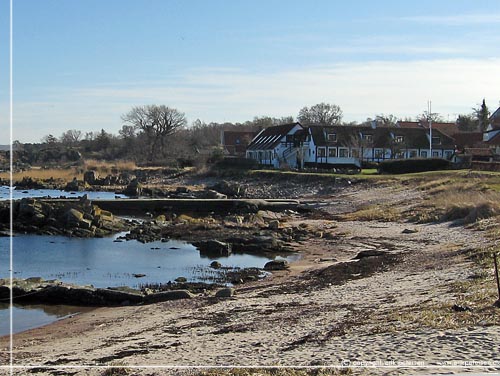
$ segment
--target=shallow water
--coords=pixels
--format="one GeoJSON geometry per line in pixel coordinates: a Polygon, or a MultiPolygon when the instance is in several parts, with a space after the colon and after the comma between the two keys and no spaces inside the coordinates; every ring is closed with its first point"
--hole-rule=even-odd
{"type": "MultiPolygon", "coordinates": [[[[49,324],[57,320],[65,318],[69,316],[83,312],[92,310],[94,308],[88,307],[81,307],[58,305],[14,305],[12,313],[13,321],[13,333],[21,332],[30,329],[49,324]]],[[[10,333],[10,316],[9,305],[4,303],[0,303],[0,336],[10,333]]]]}
{"type": "MultiPolygon", "coordinates": [[[[185,277],[190,282],[209,282],[223,271],[210,268],[210,263],[215,260],[228,267],[255,267],[262,268],[270,257],[245,254],[232,254],[227,257],[203,257],[193,245],[181,241],[157,242],[143,244],[134,240],[130,241],[114,242],[123,233],[107,238],[72,238],[58,236],[20,235],[13,237],[13,278],[41,277],[47,280],[56,279],[69,283],[99,287],[127,286],[137,288],[146,283],[166,283],[180,277],[185,277]],[[133,274],[144,274],[144,277],[136,278],[133,274]]],[[[14,313],[14,332],[18,332],[32,327],[36,327],[57,320],[59,316],[47,313],[47,309],[25,309],[21,306],[16,306],[14,313]]],[[[10,237],[0,238],[0,278],[8,278],[10,274],[9,270],[10,254],[10,237]]],[[[6,305],[0,307],[0,335],[9,333],[9,312],[6,305]]],[[[299,256],[295,254],[287,256],[288,261],[296,260],[299,256]]]]}
{"type": "MultiPolygon", "coordinates": [[[[13,199],[16,200],[24,198],[46,197],[57,198],[64,197],[69,198],[73,198],[80,197],[86,194],[89,199],[106,199],[123,198],[127,198],[127,196],[121,194],[117,194],[113,192],[92,191],[68,192],[60,190],[42,189],[19,190],[13,189],[12,193],[13,195],[13,199]]],[[[6,200],[10,200],[10,187],[6,186],[0,186],[0,201],[6,200]]]]}

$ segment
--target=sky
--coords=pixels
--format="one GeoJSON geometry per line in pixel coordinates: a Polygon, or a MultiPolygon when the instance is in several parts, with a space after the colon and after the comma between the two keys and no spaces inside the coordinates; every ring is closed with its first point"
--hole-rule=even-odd
{"type": "MultiPolygon", "coordinates": [[[[189,123],[199,119],[206,122],[244,122],[258,116],[296,116],[301,108],[322,102],[340,105],[346,121],[362,121],[380,114],[393,114],[401,118],[414,117],[426,110],[428,101],[432,100],[432,110],[453,122],[458,114],[470,113],[484,99],[492,112],[500,105],[500,1],[424,0],[415,1],[247,0],[13,0],[13,141],[38,142],[47,134],[58,136],[70,128],[86,132],[102,130],[116,134],[123,124],[120,117],[134,106],[162,103],[185,113],[189,123]]],[[[9,0],[0,1],[0,144],[9,143],[9,0]]]]}

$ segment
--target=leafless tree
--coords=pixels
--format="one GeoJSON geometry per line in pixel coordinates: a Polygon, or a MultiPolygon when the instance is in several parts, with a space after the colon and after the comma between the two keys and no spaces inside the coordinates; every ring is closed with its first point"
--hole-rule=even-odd
{"type": "Polygon", "coordinates": [[[77,130],[73,129],[74,130],[69,130],[63,133],[60,138],[61,143],[65,145],[73,145],[77,143],[82,137],[82,131],[77,130]]]}
{"type": "Polygon", "coordinates": [[[144,133],[147,138],[150,147],[148,160],[152,161],[155,154],[159,151],[162,156],[163,154],[168,136],[172,135],[178,130],[184,127],[187,123],[185,114],[175,109],[162,105],[135,106],[126,114],[122,116],[122,120],[127,124],[132,126],[144,133]]]}

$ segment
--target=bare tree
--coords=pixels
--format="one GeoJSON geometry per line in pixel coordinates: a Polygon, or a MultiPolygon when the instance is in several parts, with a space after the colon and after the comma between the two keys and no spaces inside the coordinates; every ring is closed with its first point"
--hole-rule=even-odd
{"type": "Polygon", "coordinates": [[[61,143],[65,145],[73,145],[77,143],[82,137],[82,131],[77,130],[73,129],[74,130],[69,130],[63,133],[60,138],[61,143]]]}
{"type": "Polygon", "coordinates": [[[342,111],[338,105],[332,104],[321,103],[309,107],[305,107],[300,110],[298,117],[299,122],[305,125],[311,124],[328,125],[340,125],[343,115],[342,111]]]}
{"type": "Polygon", "coordinates": [[[128,124],[143,132],[148,140],[150,148],[148,160],[152,161],[155,154],[159,150],[160,154],[163,154],[168,136],[173,134],[178,130],[184,127],[187,123],[185,114],[175,109],[162,105],[135,106],[126,114],[122,116],[122,120],[128,124]]]}

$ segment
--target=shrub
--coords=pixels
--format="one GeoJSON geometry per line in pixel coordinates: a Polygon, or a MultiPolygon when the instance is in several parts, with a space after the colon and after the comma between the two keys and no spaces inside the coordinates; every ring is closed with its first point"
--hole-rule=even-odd
{"type": "Polygon", "coordinates": [[[384,173],[400,174],[405,173],[411,173],[428,171],[443,170],[451,168],[451,162],[447,160],[439,158],[432,158],[430,159],[411,159],[391,160],[380,162],[378,168],[379,168],[379,172],[384,173]]]}

